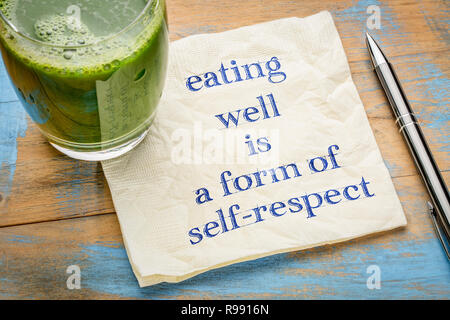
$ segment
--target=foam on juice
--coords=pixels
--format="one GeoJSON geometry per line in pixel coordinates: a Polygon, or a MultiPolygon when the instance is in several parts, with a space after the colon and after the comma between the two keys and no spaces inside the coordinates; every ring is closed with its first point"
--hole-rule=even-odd
{"type": "MultiPolygon", "coordinates": [[[[148,25],[139,36],[132,39],[123,36],[109,41],[109,38],[120,32],[138,18],[147,4],[148,0],[113,0],[103,1],[85,0],[81,1],[65,0],[0,0],[0,9],[7,19],[11,21],[18,29],[22,33],[31,38],[48,44],[49,46],[30,45],[26,40],[12,37],[6,37],[6,44],[17,56],[26,63],[30,63],[46,72],[56,72],[62,74],[82,74],[86,75],[100,73],[109,72],[120,66],[118,62],[138,53],[141,47],[145,45],[160,26],[163,18],[163,10],[153,2],[152,19],[148,25]]],[[[150,18],[144,16],[142,20],[150,18]]]]}

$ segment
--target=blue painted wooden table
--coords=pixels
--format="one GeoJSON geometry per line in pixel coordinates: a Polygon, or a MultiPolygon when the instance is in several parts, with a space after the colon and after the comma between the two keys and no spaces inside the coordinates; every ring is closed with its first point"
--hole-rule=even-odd
{"type": "Polygon", "coordinates": [[[349,60],[353,78],[364,103],[369,120],[407,216],[408,224],[406,228],[334,245],[298,252],[277,255],[208,272],[177,284],[162,284],[142,289],[138,287],[127,258],[110,195],[100,164],[76,161],[63,156],[50,147],[21,107],[7,77],[4,66],[0,63],[0,298],[66,299],[73,298],[147,298],[155,299],[226,298],[300,299],[305,298],[386,299],[450,299],[450,266],[435,235],[426,207],[428,197],[403,140],[396,127],[385,97],[371,68],[364,42],[364,33],[368,30],[367,21],[375,5],[380,9],[381,29],[369,30],[392,58],[407,94],[420,121],[445,180],[449,183],[450,146],[449,139],[449,4],[442,1],[320,1],[217,1],[168,1],[171,40],[198,33],[218,32],[242,26],[289,16],[305,16],[328,9],[333,16],[349,60]],[[69,266],[79,266],[81,274],[81,289],[67,288],[69,266]],[[374,270],[380,270],[380,289],[368,287],[367,282],[374,270]]]}

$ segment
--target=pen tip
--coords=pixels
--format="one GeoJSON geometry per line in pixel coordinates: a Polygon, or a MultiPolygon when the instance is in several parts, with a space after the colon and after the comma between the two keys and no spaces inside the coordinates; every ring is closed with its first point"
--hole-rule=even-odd
{"type": "Polygon", "coordinates": [[[367,32],[365,34],[365,38],[367,46],[375,46],[376,44],[376,43],[371,35],[367,32]]]}
{"type": "Polygon", "coordinates": [[[369,51],[374,68],[381,64],[387,62],[387,60],[378,45],[368,32],[366,32],[366,45],[369,51]]]}
{"type": "Polygon", "coordinates": [[[369,44],[370,40],[368,39],[372,39],[370,35],[366,32],[365,35],[365,40],[367,47],[371,46],[369,44]]]}

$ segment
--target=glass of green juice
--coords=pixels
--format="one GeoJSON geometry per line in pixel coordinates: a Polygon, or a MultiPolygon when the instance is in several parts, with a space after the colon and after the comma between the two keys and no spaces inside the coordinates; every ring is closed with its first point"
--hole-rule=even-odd
{"type": "Polygon", "coordinates": [[[165,1],[159,0],[0,0],[0,47],[5,65],[18,97],[29,115],[52,145],[61,152],[73,158],[91,161],[107,160],[122,155],[136,146],[144,139],[155,116],[155,112],[163,90],[166,74],[168,54],[168,34],[165,1]]]}

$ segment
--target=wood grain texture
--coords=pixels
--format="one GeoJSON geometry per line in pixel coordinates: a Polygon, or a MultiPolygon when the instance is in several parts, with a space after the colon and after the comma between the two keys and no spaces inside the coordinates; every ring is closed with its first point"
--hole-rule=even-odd
{"type": "Polygon", "coordinates": [[[0,62],[0,297],[9,298],[313,298],[450,298],[450,269],[432,229],[425,207],[427,196],[402,137],[398,132],[384,94],[371,68],[364,40],[368,5],[378,5],[381,9],[381,29],[370,31],[379,42],[395,66],[411,104],[423,126],[425,135],[447,183],[450,164],[449,123],[449,51],[448,18],[449,4],[444,1],[286,1],[251,0],[243,2],[231,1],[167,0],[171,41],[197,33],[219,32],[243,26],[290,16],[305,16],[324,10],[331,11],[348,58],[353,78],[365,107],[370,123],[407,215],[409,225],[404,229],[338,245],[266,258],[213,271],[176,285],[164,284],[140,290],[128,264],[107,183],[99,164],[76,161],[60,154],[49,145],[23,111],[0,62]],[[367,278],[366,269],[370,264],[379,264],[382,271],[383,290],[367,290],[365,283],[367,278]],[[65,283],[67,278],[66,267],[77,263],[82,269],[82,290],[67,290],[65,283]],[[425,276],[423,270],[433,270],[425,276]]]}
{"type": "Polygon", "coordinates": [[[162,284],[140,289],[137,284],[127,258],[116,217],[112,214],[11,227],[0,229],[0,265],[2,272],[0,279],[0,296],[15,298],[59,299],[80,298],[222,299],[227,298],[293,299],[304,298],[328,299],[391,298],[405,299],[414,298],[448,298],[450,294],[448,263],[430,223],[430,217],[426,214],[425,191],[418,177],[414,175],[393,179],[407,215],[408,227],[339,244],[286,254],[280,254],[211,271],[177,284],[162,284]],[[81,270],[81,290],[68,290],[66,286],[67,275],[66,270],[69,265],[78,265],[81,270]],[[366,286],[368,266],[377,264],[381,270],[381,290],[368,290],[366,286]]]}

